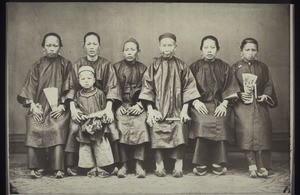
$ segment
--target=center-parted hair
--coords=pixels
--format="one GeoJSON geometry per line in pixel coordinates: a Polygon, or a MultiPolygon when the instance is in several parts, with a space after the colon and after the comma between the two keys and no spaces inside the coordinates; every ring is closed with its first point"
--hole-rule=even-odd
{"type": "Polygon", "coordinates": [[[200,46],[200,50],[202,51],[204,42],[205,40],[210,39],[214,41],[218,52],[220,48],[218,40],[215,36],[209,35],[207,36],[206,36],[203,38],[202,38],[200,46]]]}
{"type": "Polygon", "coordinates": [[[56,33],[52,32],[50,33],[48,33],[44,35],[41,45],[43,47],[45,47],[45,42],[47,38],[47,37],[52,36],[56,37],[57,39],[58,37],[59,43],[59,47],[62,47],[63,46],[61,37],[56,33]]]}
{"type": "Polygon", "coordinates": [[[256,39],[252,38],[245,38],[242,42],[240,48],[242,51],[244,47],[247,43],[252,43],[256,45],[257,49],[258,52],[258,41],[256,39]]]}
{"type": "Polygon", "coordinates": [[[95,32],[89,32],[85,34],[84,39],[84,45],[86,43],[86,39],[87,37],[92,35],[97,37],[99,44],[100,46],[100,38],[99,34],[98,34],[95,32]]]}

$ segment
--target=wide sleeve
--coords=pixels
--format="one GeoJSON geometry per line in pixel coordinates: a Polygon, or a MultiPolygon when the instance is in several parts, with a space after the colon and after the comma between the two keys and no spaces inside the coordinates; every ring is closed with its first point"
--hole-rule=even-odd
{"type": "Polygon", "coordinates": [[[121,91],[119,80],[118,80],[115,68],[114,69],[113,65],[109,62],[103,66],[103,80],[104,92],[105,90],[107,100],[117,100],[120,102],[122,102],[121,91]]]}
{"type": "Polygon", "coordinates": [[[138,98],[142,88],[142,79],[144,74],[147,69],[147,68],[144,64],[140,64],[139,71],[138,69],[140,77],[139,80],[136,84],[135,88],[132,90],[131,94],[133,102],[137,102],[138,100],[138,98]]]}
{"type": "Polygon", "coordinates": [[[224,75],[225,79],[222,92],[222,100],[227,99],[227,97],[231,96],[236,93],[240,92],[240,88],[236,79],[235,74],[234,76],[234,71],[228,64],[224,63],[224,68],[225,70],[224,75]]]}
{"type": "Polygon", "coordinates": [[[141,85],[141,91],[139,95],[139,99],[149,101],[153,103],[155,102],[155,98],[154,83],[154,64],[151,64],[147,69],[144,74],[142,78],[141,85]]]}
{"type": "Polygon", "coordinates": [[[263,94],[267,95],[267,104],[271,107],[276,107],[278,103],[277,97],[275,91],[274,86],[271,75],[267,66],[265,64],[264,76],[265,80],[264,83],[264,87],[263,94]]]}
{"type": "Polygon", "coordinates": [[[75,98],[76,88],[76,83],[78,83],[75,71],[74,70],[70,61],[67,61],[64,75],[64,80],[62,86],[62,92],[61,99],[61,103],[65,103],[68,100],[72,100],[75,98]]]}
{"type": "Polygon", "coordinates": [[[35,103],[36,99],[36,96],[39,79],[39,73],[38,69],[39,63],[38,61],[37,63],[33,64],[28,72],[27,77],[26,75],[25,81],[22,87],[18,96],[17,97],[17,101],[25,107],[28,107],[29,105],[27,100],[33,100],[35,103]]]}
{"type": "Polygon", "coordinates": [[[197,88],[196,80],[195,79],[193,74],[189,68],[184,64],[183,65],[183,70],[181,76],[182,91],[183,103],[186,103],[192,100],[196,99],[200,97],[200,94],[197,88]]]}

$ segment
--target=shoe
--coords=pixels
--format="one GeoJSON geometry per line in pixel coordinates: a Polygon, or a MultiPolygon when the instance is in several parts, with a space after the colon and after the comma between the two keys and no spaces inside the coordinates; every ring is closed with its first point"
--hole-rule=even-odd
{"type": "Polygon", "coordinates": [[[193,173],[196,175],[201,176],[205,175],[207,172],[207,167],[206,166],[203,168],[202,168],[199,166],[198,166],[193,169],[193,173]]]}
{"type": "Polygon", "coordinates": [[[77,167],[75,167],[71,168],[73,167],[68,167],[67,170],[68,175],[73,176],[77,176],[79,171],[79,167],[75,166],[77,167]]]}
{"type": "Polygon", "coordinates": [[[264,168],[260,168],[257,172],[257,176],[259,177],[266,178],[268,175],[268,170],[264,168]]]}
{"type": "Polygon", "coordinates": [[[93,178],[97,176],[97,170],[98,169],[95,168],[91,169],[91,170],[87,172],[87,176],[91,178],[93,178]]]}
{"type": "Polygon", "coordinates": [[[182,171],[176,170],[174,169],[172,173],[173,177],[178,178],[182,177],[183,176],[182,171]]]}
{"type": "Polygon", "coordinates": [[[256,178],[257,176],[257,172],[254,170],[250,171],[249,172],[249,177],[252,178],[256,178]]]}
{"type": "Polygon", "coordinates": [[[31,178],[33,179],[37,179],[42,177],[43,175],[44,170],[43,169],[40,169],[36,170],[32,170],[31,173],[31,178]]]}
{"type": "Polygon", "coordinates": [[[109,176],[109,172],[106,171],[98,167],[97,170],[98,177],[103,178],[108,178],[109,176]]]}
{"type": "Polygon", "coordinates": [[[126,168],[123,168],[119,169],[117,174],[118,178],[125,178],[127,173],[127,172],[126,168]]]}
{"type": "Polygon", "coordinates": [[[64,177],[64,172],[59,170],[55,173],[54,172],[54,176],[56,179],[60,179],[64,177]]]}
{"type": "Polygon", "coordinates": [[[166,175],[166,173],[165,169],[161,169],[163,170],[155,170],[155,174],[159,177],[165,177],[166,175]]]}
{"type": "Polygon", "coordinates": [[[114,167],[114,169],[110,174],[111,176],[115,175],[113,176],[117,176],[119,169],[116,167],[114,167]]]}
{"type": "Polygon", "coordinates": [[[227,168],[223,166],[218,167],[212,166],[212,172],[217,175],[223,175],[227,172],[227,168]]]}
{"type": "Polygon", "coordinates": [[[141,169],[140,171],[136,171],[137,178],[145,178],[146,173],[145,170],[141,169]]]}

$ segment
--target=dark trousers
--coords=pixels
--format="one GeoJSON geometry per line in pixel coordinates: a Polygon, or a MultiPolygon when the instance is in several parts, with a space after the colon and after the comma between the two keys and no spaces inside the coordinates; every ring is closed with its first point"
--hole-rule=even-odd
{"type": "Polygon", "coordinates": [[[156,162],[161,161],[166,157],[171,158],[176,160],[178,159],[182,159],[184,158],[185,150],[185,145],[183,144],[174,148],[170,148],[166,149],[165,148],[159,149],[155,149],[155,160],[156,162]]]}
{"type": "Polygon", "coordinates": [[[59,170],[64,170],[64,150],[63,145],[57,145],[52,147],[44,148],[37,148],[29,147],[27,148],[28,166],[29,169],[48,169],[56,171],[59,170]],[[49,169],[48,165],[49,166],[51,167],[49,169]]]}
{"type": "Polygon", "coordinates": [[[227,163],[227,156],[226,141],[215,141],[199,137],[196,141],[195,149],[193,157],[193,163],[201,166],[207,166],[210,164],[221,164],[226,165],[227,163]]]}
{"type": "Polygon", "coordinates": [[[245,154],[247,160],[248,166],[252,165],[256,165],[258,169],[263,168],[267,168],[267,169],[271,167],[271,152],[270,150],[252,151],[248,150],[244,150],[244,154],[245,154]]]}
{"type": "Polygon", "coordinates": [[[144,161],[145,157],[145,144],[131,145],[124,144],[120,143],[120,160],[121,162],[125,162],[132,159],[136,159],[139,160],[144,161]]]}

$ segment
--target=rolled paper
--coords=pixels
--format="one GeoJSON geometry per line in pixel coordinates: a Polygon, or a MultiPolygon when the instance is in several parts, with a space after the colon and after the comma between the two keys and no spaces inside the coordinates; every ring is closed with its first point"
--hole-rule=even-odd
{"type": "Polygon", "coordinates": [[[51,110],[54,110],[58,105],[58,88],[54,87],[49,87],[51,88],[44,88],[43,90],[45,94],[47,100],[50,106],[51,110]]]}

